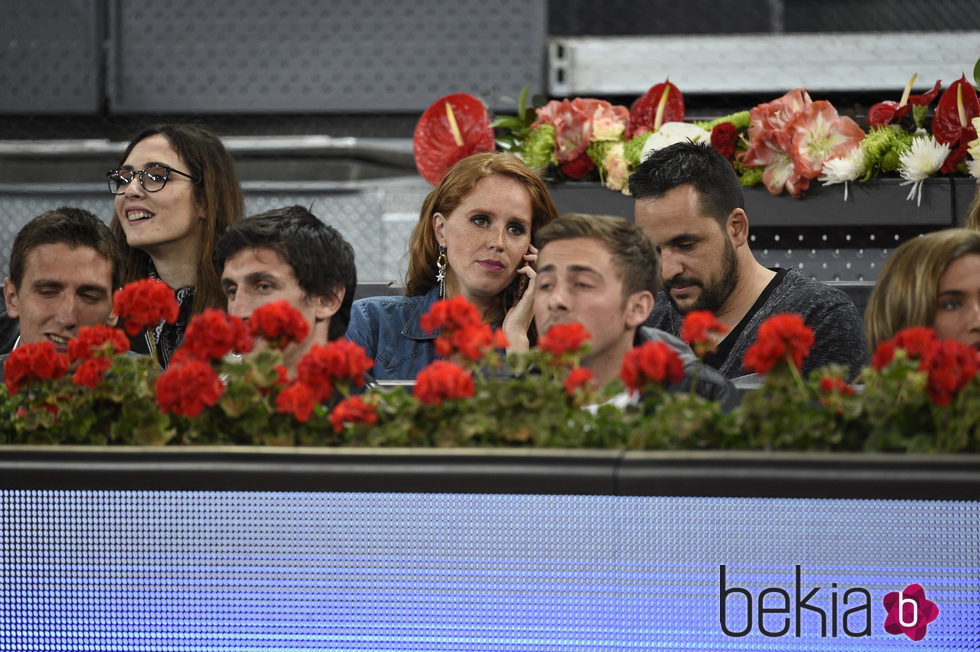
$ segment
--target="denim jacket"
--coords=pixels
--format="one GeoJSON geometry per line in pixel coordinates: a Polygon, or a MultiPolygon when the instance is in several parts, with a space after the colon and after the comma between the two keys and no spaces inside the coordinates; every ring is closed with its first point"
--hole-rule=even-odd
{"type": "Polygon", "coordinates": [[[434,343],[439,331],[430,333],[423,331],[420,325],[420,319],[439,298],[437,285],[424,295],[407,297],[385,296],[370,297],[357,300],[353,303],[346,337],[364,348],[368,356],[375,360],[374,368],[370,372],[376,380],[414,380],[417,374],[436,358],[434,343]]]}

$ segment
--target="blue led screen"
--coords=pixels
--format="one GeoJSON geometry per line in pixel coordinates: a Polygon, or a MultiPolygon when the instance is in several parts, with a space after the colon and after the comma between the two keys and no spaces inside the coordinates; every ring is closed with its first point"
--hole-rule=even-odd
{"type": "Polygon", "coordinates": [[[980,502],[959,502],[731,498],[362,493],[82,491],[0,491],[0,650],[165,650],[169,651],[364,650],[962,650],[980,649],[980,502]],[[910,626],[896,633],[885,631],[890,612],[910,626]],[[907,612],[888,611],[883,602],[895,591],[907,612]],[[913,603],[911,585],[922,586],[922,601],[913,603]],[[921,627],[930,608],[939,614],[921,627]]]}

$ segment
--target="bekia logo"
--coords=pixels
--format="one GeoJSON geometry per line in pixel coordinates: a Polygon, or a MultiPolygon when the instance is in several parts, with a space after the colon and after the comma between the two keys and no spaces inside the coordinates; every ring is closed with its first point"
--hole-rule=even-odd
{"type": "MultiPolygon", "coordinates": [[[[870,591],[862,587],[843,587],[834,582],[828,586],[814,586],[809,582],[804,583],[802,566],[796,564],[793,585],[790,590],[778,587],[763,588],[756,597],[749,589],[729,583],[727,566],[721,564],[719,592],[720,607],[719,618],[723,634],[732,637],[748,636],[757,626],[758,632],[768,637],[801,636],[818,631],[821,637],[836,637],[842,634],[849,637],[867,637],[872,635],[872,597],[870,591]]],[[[887,593],[882,600],[886,613],[884,631],[894,635],[904,634],[914,641],[919,641],[926,636],[928,625],[938,618],[939,607],[926,598],[925,591],[919,584],[910,584],[903,590],[887,593]]]]}
{"type": "Polygon", "coordinates": [[[924,589],[918,584],[911,584],[902,591],[888,593],[882,601],[887,612],[884,628],[886,632],[893,635],[904,634],[914,641],[918,641],[925,637],[928,624],[932,622],[938,617],[939,609],[937,605],[926,598],[924,589]]]}

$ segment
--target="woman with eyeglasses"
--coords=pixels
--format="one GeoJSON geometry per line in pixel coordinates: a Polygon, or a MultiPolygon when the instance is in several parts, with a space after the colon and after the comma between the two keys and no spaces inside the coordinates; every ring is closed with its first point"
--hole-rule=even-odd
{"type": "Polygon", "coordinates": [[[218,137],[204,128],[186,124],[164,124],[147,128],[132,140],[123,155],[119,167],[107,173],[109,189],[115,196],[115,209],[111,226],[123,253],[122,279],[124,283],[148,277],[160,279],[173,289],[181,310],[176,324],[161,323],[133,339],[133,350],[152,354],[164,369],[180,344],[190,317],[208,308],[224,308],[218,269],[214,268],[212,257],[215,242],[231,223],[243,217],[244,205],[234,161],[218,137]]]}

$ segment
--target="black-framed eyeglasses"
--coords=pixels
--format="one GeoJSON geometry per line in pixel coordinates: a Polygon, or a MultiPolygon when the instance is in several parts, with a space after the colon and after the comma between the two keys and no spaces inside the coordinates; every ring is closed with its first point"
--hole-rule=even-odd
{"type": "Polygon", "coordinates": [[[146,192],[158,192],[165,187],[171,173],[178,174],[192,180],[196,184],[199,179],[189,174],[161,164],[156,164],[140,170],[134,170],[127,168],[112,169],[106,174],[109,189],[112,194],[117,195],[123,194],[130,183],[138,177],[140,184],[146,192]]]}

